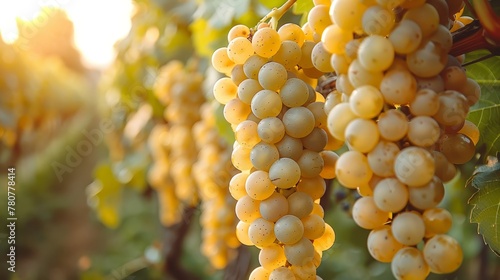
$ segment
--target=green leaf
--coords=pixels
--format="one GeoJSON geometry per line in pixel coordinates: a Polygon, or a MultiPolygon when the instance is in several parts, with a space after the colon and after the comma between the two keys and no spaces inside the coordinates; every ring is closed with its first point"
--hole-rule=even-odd
{"type": "Polygon", "coordinates": [[[312,0],[297,0],[293,7],[293,13],[299,15],[308,13],[314,6],[314,4],[312,0]]]}
{"type": "Polygon", "coordinates": [[[478,224],[478,232],[483,235],[484,242],[498,255],[500,256],[500,180],[500,164],[497,163],[491,166],[482,166],[478,168],[473,176],[468,180],[467,185],[475,187],[478,191],[472,195],[468,203],[475,206],[471,209],[470,222],[478,224]]]}
{"type": "Polygon", "coordinates": [[[260,3],[264,6],[270,9],[279,7],[287,1],[285,0],[259,0],[260,3]]]}
{"type": "Polygon", "coordinates": [[[97,190],[91,194],[90,200],[94,201],[94,205],[99,218],[103,224],[111,228],[116,228],[120,222],[120,217],[119,210],[121,205],[122,195],[122,185],[116,178],[110,165],[105,163],[99,165],[94,172],[95,182],[88,187],[97,190]]]}
{"type": "MultiPolygon", "coordinates": [[[[481,133],[480,140],[476,147],[485,146],[485,155],[493,155],[500,150],[500,141],[498,128],[500,127],[500,71],[493,71],[500,68],[500,57],[494,57],[483,61],[467,66],[467,75],[478,82],[481,87],[481,97],[478,103],[471,108],[468,119],[477,125],[481,133]]],[[[485,51],[480,51],[467,54],[467,60],[475,60],[489,53],[485,51]]]]}

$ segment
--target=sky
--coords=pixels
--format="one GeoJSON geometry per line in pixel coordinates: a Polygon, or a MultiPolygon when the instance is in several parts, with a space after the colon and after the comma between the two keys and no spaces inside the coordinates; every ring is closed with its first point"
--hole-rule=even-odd
{"type": "Polygon", "coordinates": [[[117,40],[126,36],[130,28],[130,16],[133,8],[131,0],[18,0],[14,1],[0,1],[0,31],[5,41],[10,42],[14,41],[17,37],[16,17],[26,20],[30,20],[36,17],[42,7],[56,7],[65,10],[74,24],[75,34],[75,44],[82,54],[84,60],[84,64],[91,67],[103,68],[110,64],[114,57],[113,45],[117,40]]]}

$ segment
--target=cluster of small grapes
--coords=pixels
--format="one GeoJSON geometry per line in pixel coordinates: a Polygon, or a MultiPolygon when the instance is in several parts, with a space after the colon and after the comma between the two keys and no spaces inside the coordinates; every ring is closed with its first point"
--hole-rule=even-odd
{"type": "Polygon", "coordinates": [[[323,108],[324,98],[311,87],[318,75],[323,73],[314,66],[311,54],[316,43],[306,39],[306,35],[301,27],[294,24],[285,24],[277,31],[264,23],[254,30],[242,25],[233,26],[228,35],[228,46],[216,50],[212,57],[212,64],[216,70],[228,76],[218,80],[214,86],[214,97],[219,103],[224,104],[224,117],[232,126],[236,139],[231,159],[234,166],[241,172],[232,177],[229,188],[231,194],[237,201],[235,209],[239,222],[236,228],[237,237],[245,245],[254,245],[261,249],[259,256],[260,266],[254,269],[250,275],[250,279],[321,279],[316,273],[316,269],[320,264],[322,252],[333,245],[335,234],[332,228],[323,219],[324,213],[319,201],[326,189],[324,178],[333,178],[335,163],[338,157],[332,150],[338,146],[338,142],[326,133],[326,115],[323,108]]]}
{"type": "Polygon", "coordinates": [[[201,108],[202,119],[193,126],[193,132],[197,146],[199,151],[197,160],[193,167],[193,175],[199,187],[199,194],[201,201],[201,211],[200,223],[202,227],[202,252],[208,259],[213,267],[217,269],[223,269],[236,255],[235,249],[241,245],[236,236],[235,228],[237,223],[236,217],[234,213],[235,201],[231,196],[228,188],[231,177],[236,173],[236,169],[231,165],[231,148],[220,136],[216,128],[214,112],[214,109],[211,103],[207,102],[201,108]]]}
{"type": "Polygon", "coordinates": [[[361,227],[372,230],[368,239],[368,249],[373,257],[382,262],[390,262],[394,276],[398,279],[425,279],[429,273],[449,273],[457,270],[462,261],[462,250],[457,241],[446,234],[451,226],[451,214],[438,206],[444,195],[444,184],[456,175],[456,164],[463,164],[474,156],[479,134],[477,127],[465,119],[470,107],[478,101],[481,89],[474,80],[467,78],[458,58],[448,55],[453,43],[450,31],[456,15],[463,6],[463,1],[425,0],[335,0],[318,2],[309,15],[309,23],[319,44],[331,55],[330,62],[337,76],[336,89],[326,99],[327,127],[333,137],[346,143],[349,150],[340,156],[335,167],[336,178],[345,187],[358,190],[363,197],[356,201],[352,209],[354,221],[361,227]]]}
{"type": "Polygon", "coordinates": [[[194,206],[199,202],[197,185],[192,175],[192,166],[196,162],[198,153],[192,130],[193,125],[201,118],[199,110],[205,99],[202,88],[203,76],[197,70],[186,67],[180,61],[171,61],[160,69],[154,88],[154,92],[160,102],[165,106],[164,117],[166,124],[158,124],[151,134],[149,139],[154,163],[149,173],[148,182],[159,192],[161,223],[168,226],[181,221],[183,205],[194,206]]]}

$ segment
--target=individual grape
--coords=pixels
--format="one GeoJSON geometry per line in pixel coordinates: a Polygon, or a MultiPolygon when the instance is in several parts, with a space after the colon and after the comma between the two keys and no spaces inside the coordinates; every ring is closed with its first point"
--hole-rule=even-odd
{"type": "Polygon", "coordinates": [[[385,100],[385,102],[396,105],[402,105],[410,103],[414,98],[416,93],[417,87],[416,80],[410,72],[406,70],[389,70],[385,75],[381,82],[380,86],[380,90],[385,100]]]}
{"type": "Polygon", "coordinates": [[[329,16],[329,5],[316,5],[318,6],[315,6],[309,11],[308,16],[308,22],[311,27],[315,33],[320,34],[321,34],[326,27],[331,25],[333,23],[332,22],[329,16]]]}
{"type": "Polygon", "coordinates": [[[400,280],[407,279],[425,279],[429,275],[430,271],[429,267],[424,259],[421,251],[414,247],[404,247],[398,251],[394,257],[391,263],[391,268],[392,272],[396,279],[400,280]]]}
{"type": "Polygon", "coordinates": [[[258,30],[253,34],[252,41],[252,46],[256,54],[262,57],[267,58],[271,57],[277,53],[281,45],[281,40],[279,35],[277,31],[271,28],[263,28],[258,30]]]}
{"type": "Polygon", "coordinates": [[[419,77],[428,78],[439,74],[443,70],[447,63],[447,54],[445,50],[439,45],[431,41],[427,41],[422,47],[411,53],[407,55],[406,59],[409,70],[414,74],[419,77]]]}
{"type": "Polygon", "coordinates": [[[437,93],[431,89],[425,88],[427,89],[421,89],[417,91],[415,97],[409,104],[409,108],[411,113],[416,116],[432,116],[438,112],[439,108],[439,98],[437,93]]]}
{"type": "Polygon", "coordinates": [[[324,218],[324,210],[320,204],[316,203],[314,203],[313,208],[313,212],[312,210],[311,214],[315,214],[323,218],[324,218]]]}
{"type": "Polygon", "coordinates": [[[239,37],[248,38],[250,34],[250,30],[247,26],[240,24],[233,26],[229,31],[227,36],[228,42],[228,43],[232,41],[234,39],[239,37]]]}
{"type": "Polygon", "coordinates": [[[247,178],[249,174],[247,173],[242,173],[240,172],[232,177],[229,184],[229,191],[231,195],[234,199],[238,200],[247,195],[245,187],[245,183],[247,178]]]}
{"type": "Polygon", "coordinates": [[[331,21],[343,29],[347,31],[359,33],[362,31],[362,17],[368,7],[364,5],[358,0],[334,0],[330,8],[329,14],[331,18],[331,21]]]}
{"type": "Polygon", "coordinates": [[[335,178],[335,168],[337,161],[339,157],[335,152],[328,150],[324,150],[326,151],[321,151],[320,154],[323,158],[324,166],[320,174],[321,177],[327,179],[331,179],[335,178]]]}
{"type": "Polygon", "coordinates": [[[395,24],[395,14],[386,8],[378,5],[373,5],[367,9],[363,15],[362,20],[362,24],[363,30],[366,34],[373,35],[379,35],[384,36],[388,35],[393,28],[395,24]]]}
{"type": "Polygon", "coordinates": [[[336,86],[337,90],[338,91],[346,95],[346,96],[350,96],[355,89],[355,88],[351,83],[348,75],[340,74],[342,75],[337,76],[336,86]]]}
{"type": "Polygon", "coordinates": [[[412,119],[409,123],[407,136],[409,140],[413,145],[423,147],[427,147],[431,146],[436,143],[440,136],[440,129],[439,125],[432,117],[424,116],[417,116],[412,119]]]}
{"type": "Polygon", "coordinates": [[[240,85],[242,81],[246,80],[247,78],[243,70],[243,65],[241,64],[236,64],[231,71],[231,76],[230,74],[231,79],[235,85],[239,86],[240,85]]]}
{"type": "Polygon", "coordinates": [[[222,73],[227,74],[231,73],[232,68],[235,66],[235,63],[229,58],[226,47],[224,47],[217,49],[212,55],[211,61],[213,66],[218,72],[222,73]]]}
{"type": "Polygon", "coordinates": [[[279,154],[278,150],[275,145],[264,142],[260,142],[253,147],[251,152],[250,157],[252,164],[256,169],[261,170],[268,171],[271,166],[275,161],[279,159],[279,154]]]}
{"type": "Polygon", "coordinates": [[[439,15],[436,9],[431,4],[425,4],[418,7],[410,9],[403,15],[403,19],[407,20],[411,20],[418,24],[422,32],[423,37],[427,37],[433,34],[438,28],[440,19],[439,20],[439,15]]]}
{"type": "Polygon", "coordinates": [[[315,239],[313,244],[316,249],[321,251],[325,251],[332,247],[335,241],[336,236],[334,231],[332,227],[329,224],[325,223],[325,228],[324,232],[320,238],[315,239]]]}
{"type": "MultiPolygon", "coordinates": [[[[314,263],[314,255],[312,260],[307,260],[304,264],[300,265],[293,265],[292,264],[291,269],[297,279],[317,279],[316,276],[316,267],[314,263]]],[[[313,252],[316,253],[316,251],[313,252]]]]}
{"type": "Polygon", "coordinates": [[[231,161],[235,168],[236,167],[239,171],[249,170],[252,168],[252,164],[250,159],[250,155],[251,149],[246,148],[240,145],[238,145],[233,149],[231,157],[231,161]]]}
{"type": "Polygon", "coordinates": [[[320,199],[324,194],[326,190],[326,184],[324,180],[321,176],[315,176],[317,177],[309,178],[301,178],[300,182],[298,183],[296,187],[297,191],[306,193],[314,200],[320,199]]]}
{"type": "Polygon", "coordinates": [[[397,54],[409,54],[415,51],[419,46],[423,37],[422,32],[418,24],[411,20],[403,19],[397,24],[390,34],[388,38],[393,45],[394,49],[397,54]]]}
{"type": "Polygon", "coordinates": [[[405,115],[400,111],[395,109],[391,109],[384,112],[379,115],[379,118],[377,123],[379,130],[381,138],[385,139],[389,141],[397,141],[403,138],[407,134],[408,128],[408,122],[405,115]]]}
{"type": "Polygon", "coordinates": [[[305,107],[294,107],[287,110],[283,116],[282,120],[285,127],[286,133],[291,136],[297,138],[301,138],[306,136],[311,133],[314,128],[315,121],[314,116],[310,110],[305,107]]]}
{"type": "Polygon", "coordinates": [[[421,242],[425,235],[425,225],[423,220],[420,214],[416,212],[403,212],[398,214],[392,221],[391,227],[392,233],[395,239],[399,242],[404,245],[411,246],[416,245],[421,242]]]}
{"type": "Polygon", "coordinates": [[[298,64],[301,67],[307,69],[305,68],[310,68],[314,67],[313,63],[312,62],[312,51],[316,44],[315,42],[309,41],[305,41],[301,48],[301,58],[298,64]]]}
{"type": "Polygon", "coordinates": [[[282,108],[282,104],[280,96],[276,92],[269,90],[260,90],[252,99],[251,104],[251,108],[254,115],[259,118],[262,119],[270,117],[276,117],[280,112],[282,108]]]}
{"type": "Polygon", "coordinates": [[[312,212],[314,202],[310,196],[306,193],[298,191],[289,196],[287,199],[288,199],[288,204],[289,214],[297,217],[300,219],[308,215],[312,212]]]}
{"type": "Polygon", "coordinates": [[[389,213],[381,210],[376,206],[375,202],[373,197],[366,196],[358,199],[353,205],[352,210],[353,219],[357,225],[363,228],[368,229],[373,229],[382,226],[386,222],[389,217],[389,213]]]}
{"type": "Polygon", "coordinates": [[[281,267],[274,269],[271,273],[268,280],[296,280],[296,278],[293,273],[289,268],[285,267],[281,267]]]}
{"type": "Polygon", "coordinates": [[[409,194],[408,187],[395,178],[385,178],[378,183],[375,188],[373,192],[373,198],[375,203],[377,207],[383,211],[396,213],[404,209],[408,201],[409,194]]]}
{"type": "Polygon", "coordinates": [[[286,264],[286,258],[283,247],[278,244],[274,243],[270,245],[263,247],[259,253],[259,261],[260,265],[266,269],[266,270],[271,271],[286,264]]]}
{"type": "Polygon", "coordinates": [[[467,100],[463,95],[456,91],[448,90],[439,94],[439,109],[437,113],[433,116],[438,123],[445,126],[454,126],[462,124],[464,122],[469,109],[468,107],[467,100]]]}
{"type": "Polygon", "coordinates": [[[429,40],[439,45],[443,48],[444,52],[448,53],[450,51],[453,44],[453,40],[451,32],[445,26],[441,25],[440,24],[438,28],[429,38],[429,40]]]}
{"type": "Polygon", "coordinates": [[[285,69],[289,71],[293,69],[299,62],[302,54],[300,46],[296,42],[292,41],[283,41],[279,50],[271,59],[276,62],[283,65],[285,69]]]}
{"type": "Polygon", "coordinates": [[[312,51],[311,55],[311,59],[314,67],[320,71],[326,73],[330,72],[334,72],[334,70],[330,63],[331,57],[332,54],[325,49],[324,44],[320,42],[316,44],[312,51]]]}
{"type": "Polygon", "coordinates": [[[422,210],[429,209],[436,207],[442,200],[444,196],[445,191],[444,186],[441,180],[435,175],[432,180],[428,183],[422,186],[409,188],[409,201],[412,205],[418,209],[422,210]]]}
{"type": "Polygon", "coordinates": [[[225,120],[229,122],[230,124],[237,125],[246,120],[251,111],[250,106],[248,106],[248,104],[243,103],[240,99],[236,98],[234,98],[226,103],[223,110],[223,113],[225,120]]]}
{"type": "Polygon", "coordinates": [[[355,189],[359,186],[364,185],[368,183],[373,173],[369,166],[368,161],[366,157],[363,153],[356,151],[348,151],[339,156],[337,161],[335,169],[336,176],[339,182],[344,186],[348,188],[355,189]]]}
{"type": "Polygon", "coordinates": [[[293,266],[300,266],[304,265],[308,261],[312,261],[314,254],[314,248],[310,240],[303,237],[297,242],[292,244],[285,244],[284,248],[286,257],[289,263],[293,266]]]}
{"type": "Polygon", "coordinates": [[[383,71],[370,71],[363,67],[359,60],[360,59],[354,59],[351,63],[348,70],[348,77],[351,84],[356,88],[360,87],[364,85],[371,85],[378,88],[381,82],[384,77],[383,71]]]}
{"type": "Polygon", "coordinates": [[[269,271],[264,268],[260,266],[260,267],[255,268],[250,274],[249,276],[249,280],[258,280],[269,279],[270,271],[269,271]]]}
{"type": "Polygon", "coordinates": [[[309,23],[310,22],[306,22],[302,25],[301,29],[303,30],[304,34],[304,41],[308,41],[315,42],[315,37],[316,39],[317,35],[312,28],[309,23]]]}
{"type": "Polygon", "coordinates": [[[463,253],[460,244],[452,237],[447,235],[439,234],[433,237],[427,241],[424,247],[423,251],[423,255],[425,260],[429,267],[431,272],[442,274],[450,273],[458,269],[462,263],[463,257],[463,253]]]}
{"type": "Polygon", "coordinates": [[[287,72],[284,66],[276,62],[269,62],[264,64],[260,70],[258,76],[258,80],[261,86],[265,89],[276,91],[280,89],[284,85],[287,80],[287,72]]]}
{"type": "Polygon", "coordinates": [[[337,74],[338,75],[342,74],[346,74],[348,73],[348,69],[352,59],[348,58],[345,54],[332,54],[331,60],[330,62],[334,70],[337,74]]]}
{"type": "Polygon", "coordinates": [[[449,162],[456,164],[463,164],[467,162],[472,159],[475,154],[475,148],[474,143],[469,137],[465,135],[460,133],[454,134],[445,134],[439,141],[439,151],[445,155],[449,162]]]}
{"type": "Polygon", "coordinates": [[[313,240],[319,238],[324,234],[325,230],[325,222],[322,217],[319,216],[314,214],[311,214],[301,219],[302,222],[304,227],[304,237],[309,238],[307,239],[313,240]]]}
{"type": "MultiPolygon", "coordinates": [[[[264,171],[258,170],[253,172],[248,176],[246,181],[245,188],[247,193],[252,199],[257,200],[263,200],[268,198],[274,193],[275,187],[269,178],[269,174],[264,171]]],[[[260,205],[259,208],[260,210],[260,205]]]]}
{"type": "Polygon", "coordinates": [[[386,38],[382,36],[378,35],[371,35],[364,39],[360,45],[358,51],[358,60],[363,67],[369,71],[377,72],[378,71],[384,71],[388,69],[391,65],[394,59],[394,55],[395,55],[393,46],[390,41],[386,38]]]}
{"type": "Polygon", "coordinates": [[[431,237],[437,234],[443,234],[447,233],[450,229],[452,225],[452,217],[451,213],[447,210],[443,208],[432,208],[424,211],[422,215],[423,220],[426,228],[426,232],[425,237],[431,237]]]}
{"type": "Polygon", "coordinates": [[[278,33],[282,41],[286,41],[288,40],[296,42],[299,46],[300,47],[302,46],[305,40],[305,36],[304,32],[301,27],[295,24],[291,23],[287,23],[283,25],[278,29],[278,33]]]}
{"type": "Polygon", "coordinates": [[[328,136],[326,132],[321,128],[315,127],[311,133],[301,139],[304,148],[315,152],[319,152],[323,151],[328,141],[328,136]]]}
{"type": "Polygon", "coordinates": [[[362,118],[371,119],[379,115],[384,105],[384,100],[383,96],[380,91],[376,88],[370,85],[366,85],[357,88],[353,91],[349,99],[349,104],[352,111],[357,115],[362,118]]]}
{"type": "Polygon", "coordinates": [[[350,122],[357,117],[350,107],[349,103],[341,103],[336,106],[332,109],[328,115],[327,122],[328,129],[331,134],[336,138],[343,141],[345,140],[345,129],[350,122]]]}
{"type": "Polygon", "coordinates": [[[262,200],[259,206],[260,212],[263,218],[267,220],[272,222],[276,222],[280,218],[288,213],[288,200],[281,194],[275,191],[271,196],[266,199],[262,200]]]}
{"type": "Polygon", "coordinates": [[[304,178],[312,178],[318,176],[322,169],[323,169],[324,163],[322,158],[320,154],[317,152],[309,150],[305,149],[307,150],[304,150],[300,158],[298,159],[297,164],[299,165],[301,172],[301,176],[304,178]]]}
{"type": "Polygon", "coordinates": [[[460,134],[462,134],[470,138],[474,145],[477,145],[480,136],[480,132],[478,128],[475,124],[468,120],[465,120],[464,125],[457,133],[460,134]]]}
{"type": "Polygon", "coordinates": [[[227,48],[228,57],[237,64],[243,64],[248,58],[254,54],[254,51],[252,47],[252,43],[245,37],[238,37],[231,40],[228,45],[227,48]]]}
{"type": "Polygon", "coordinates": [[[245,120],[238,124],[235,130],[235,138],[238,143],[242,146],[249,149],[253,148],[256,144],[260,142],[260,140],[259,136],[257,132],[258,126],[255,122],[249,120],[245,120]]]}
{"type": "Polygon", "coordinates": [[[383,140],[381,140],[367,155],[368,163],[374,174],[383,177],[389,177],[394,176],[394,168],[393,170],[394,161],[400,150],[398,146],[395,143],[383,140]]]}
{"type": "Polygon", "coordinates": [[[238,86],[237,91],[237,95],[240,100],[244,103],[250,105],[253,97],[260,91],[264,89],[262,87],[257,80],[253,79],[246,79],[241,82],[238,86]]]}
{"type": "Polygon", "coordinates": [[[367,153],[371,151],[376,146],[379,141],[379,131],[376,122],[372,120],[358,118],[351,121],[347,126],[345,132],[345,139],[350,149],[358,151],[363,153],[367,153]]]}
{"type": "Polygon", "coordinates": [[[254,245],[250,239],[248,235],[248,230],[250,226],[250,223],[239,221],[236,227],[236,235],[238,240],[243,244],[248,246],[252,246],[254,245]]]}
{"type": "MultiPolygon", "coordinates": [[[[321,40],[323,44],[323,46],[329,53],[338,55],[342,55],[345,51],[345,46],[348,42],[352,40],[353,38],[352,32],[350,32],[341,28],[337,25],[334,24],[329,26],[323,31],[321,40]]],[[[338,70],[332,62],[331,64],[337,73],[339,73],[338,70]]]]}
{"type": "Polygon", "coordinates": [[[391,227],[390,225],[384,225],[380,227],[373,229],[370,233],[367,240],[367,247],[369,252],[372,257],[378,261],[382,262],[387,263],[391,262],[394,256],[398,251],[405,246],[396,240],[392,234],[391,227]]]}
{"type": "Polygon", "coordinates": [[[456,173],[456,166],[449,162],[445,155],[438,151],[434,150],[432,154],[435,160],[435,167],[436,165],[435,175],[443,181],[441,182],[447,182],[454,178],[454,177],[456,173]]]}
{"type": "Polygon", "coordinates": [[[299,159],[302,154],[303,148],[301,140],[287,135],[285,133],[285,135],[276,145],[280,155],[280,158],[288,158],[292,159],[296,161],[299,159]]]}
{"type": "Polygon", "coordinates": [[[304,231],[304,227],[302,221],[297,217],[293,215],[283,215],[280,219],[276,221],[274,229],[276,238],[283,244],[293,244],[299,241],[303,237],[304,231]]]}
{"type": "Polygon", "coordinates": [[[231,79],[232,78],[224,77],[220,79],[214,84],[214,85],[213,91],[214,97],[219,103],[224,104],[225,104],[231,100],[233,100],[237,95],[238,88],[233,82],[231,79]]]}
{"type": "Polygon", "coordinates": [[[282,140],[285,134],[285,128],[282,122],[279,118],[275,117],[272,117],[263,119],[258,123],[257,128],[257,132],[258,136],[263,141],[267,143],[274,144],[282,140]]]}
{"type": "Polygon", "coordinates": [[[479,100],[481,96],[481,89],[479,85],[474,79],[468,78],[467,77],[467,81],[466,85],[461,91],[466,98],[467,98],[468,104],[470,106],[472,106],[476,104],[479,100]]]}
{"type": "Polygon", "coordinates": [[[396,158],[394,164],[394,168],[396,176],[401,182],[411,187],[423,186],[432,180],[434,174],[435,166],[434,158],[432,156],[427,150],[417,147],[408,147],[403,149],[396,158]]]}
{"type": "Polygon", "coordinates": [[[325,111],[325,106],[326,100],[323,102],[318,101],[310,103],[306,106],[313,114],[315,121],[315,127],[326,128],[327,119],[327,115],[325,111]]]}
{"type": "Polygon", "coordinates": [[[276,237],[274,233],[274,223],[268,221],[260,217],[251,222],[248,232],[249,237],[253,244],[260,247],[268,246],[274,243],[276,237]]]}
{"type": "Polygon", "coordinates": [[[299,166],[295,160],[288,158],[281,158],[274,162],[271,167],[269,171],[269,175],[271,180],[275,186],[282,189],[286,189],[291,187],[295,185],[299,180],[301,175],[299,166]]]}
{"type": "Polygon", "coordinates": [[[235,208],[235,211],[237,216],[239,220],[248,223],[254,222],[253,221],[258,218],[262,216],[259,211],[260,204],[260,201],[252,199],[249,195],[245,195],[237,201],[235,208]]]}
{"type": "Polygon", "coordinates": [[[307,85],[305,82],[298,78],[292,78],[287,80],[280,90],[280,96],[282,101],[285,106],[290,107],[296,107],[304,105],[307,101],[309,97],[309,93],[307,85]]]}
{"type": "Polygon", "coordinates": [[[263,65],[267,63],[268,62],[267,58],[265,58],[255,54],[248,58],[244,64],[243,65],[243,70],[246,76],[250,79],[258,80],[258,74],[263,65]]]}

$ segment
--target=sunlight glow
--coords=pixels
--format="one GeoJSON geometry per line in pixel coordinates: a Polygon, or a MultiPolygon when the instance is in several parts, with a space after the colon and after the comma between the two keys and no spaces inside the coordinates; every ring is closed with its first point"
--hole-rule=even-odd
{"type": "Polygon", "coordinates": [[[16,40],[18,36],[18,32],[16,22],[16,18],[27,20],[31,20],[38,15],[43,7],[50,7],[64,9],[74,24],[74,36],[75,46],[79,49],[82,54],[84,64],[90,67],[95,67],[102,68],[110,64],[114,58],[114,52],[113,45],[117,40],[126,36],[131,26],[130,19],[133,7],[131,0],[108,0],[104,1],[94,0],[79,1],[75,0],[20,0],[16,1],[0,1],[0,31],[4,40],[10,43],[16,40]]]}

